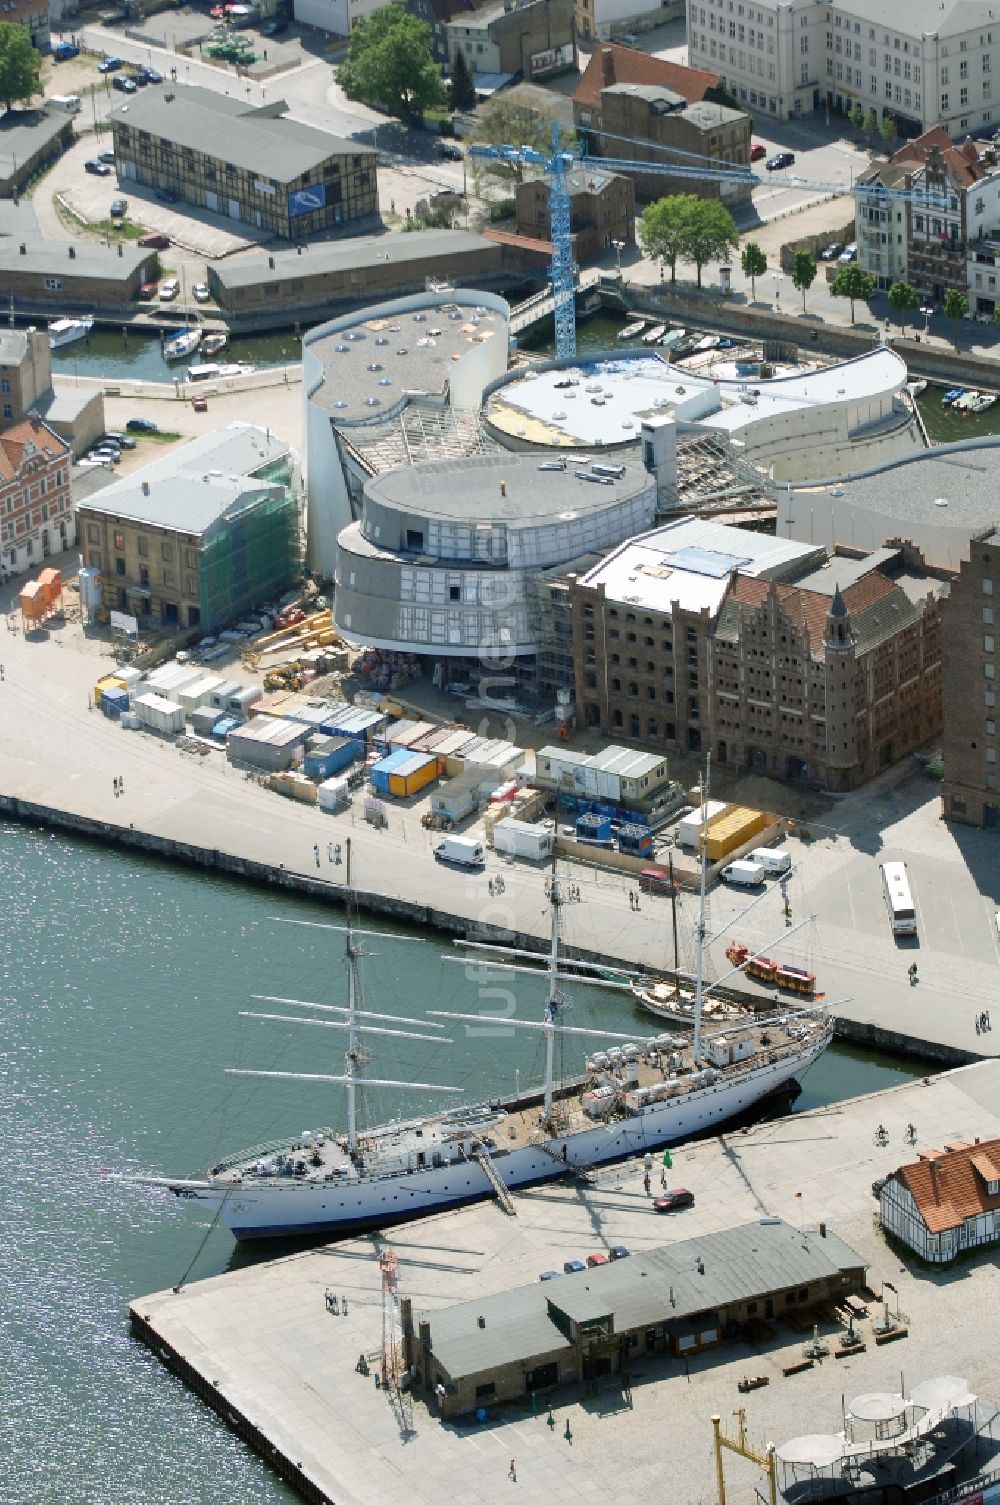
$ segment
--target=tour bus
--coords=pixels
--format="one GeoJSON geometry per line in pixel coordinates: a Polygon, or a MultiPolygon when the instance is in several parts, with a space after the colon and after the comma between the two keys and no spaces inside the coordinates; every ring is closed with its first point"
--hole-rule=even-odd
{"type": "Polygon", "coordinates": [[[894,861],[881,863],[884,895],[893,933],[899,935],[917,934],[916,912],[908,881],[905,862],[894,861]]]}

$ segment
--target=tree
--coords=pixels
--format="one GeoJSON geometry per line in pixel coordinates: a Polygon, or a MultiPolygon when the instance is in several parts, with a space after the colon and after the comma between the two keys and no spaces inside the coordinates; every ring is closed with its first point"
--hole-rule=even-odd
{"type": "Polygon", "coordinates": [[[430,26],[407,13],[400,4],[391,4],[356,22],[351,32],[347,58],[337,71],[337,79],[348,98],[366,101],[409,120],[419,120],[424,109],[444,103],[445,93],[439,67],[434,61],[431,50],[432,34],[430,26]]]}
{"type": "Polygon", "coordinates": [[[751,278],[751,291],[752,301],[755,301],[755,280],[757,276],[763,276],[767,269],[767,257],[760,247],[756,243],[748,241],[744,247],[741,258],[741,266],[744,274],[751,278]]]}
{"type": "Polygon", "coordinates": [[[906,314],[919,306],[920,297],[917,291],[908,283],[901,281],[897,281],[890,286],[887,296],[889,304],[900,318],[901,325],[905,328],[906,314]]]}
{"type": "Polygon", "coordinates": [[[856,101],[850,112],[850,120],[855,129],[859,131],[863,130],[866,118],[864,109],[860,103],[856,101]]]}
{"type": "Polygon", "coordinates": [[[796,289],[802,293],[803,301],[803,312],[805,312],[806,293],[811,286],[817,274],[817,262],[807,250],[799,250],[794,257],[792,273],[792,281],[796,289]]]}
{"type": "Polygon", "coordinates": [[[0,21],[0,97],[7,110],[11,109],[14,101],[27,101],[36,93],[41,91],[40,78],[41,57],[32,44],[29,30],[23,25],[0,21]]]}
{"type": "Polygon", "coordinates": [[[952,320],[963,318],[968,312],[969,306],[967,297],[957,289],[948,289],[945,294],[943,306],[945,317],[952,320]]]}
{"type": "Polygon", "coordinates": [[[876,291],[876,278],[864,272],[857,263],[839,266],[830,288],[832,296],[849,298],[851,305],[851,323],[854,324],[856,299],[867,303],[876,291]]]}
{"type": "MultiPolygon", "coordinates": [[[[495,97],[481,114],[478,126],[470,139],[476,144],[494,146],[513,145],[530,147],[547,156],[552,152],[552,126],[556,118],[555,112],[521,102],[515,97],[501,96],[495,97]]],[[[469,158],[477,188],[482,179],[491,179],[509,187],[520,183],[537,171],[528,164],[478,158],[469,158]]],[[[576,143],[572,129],[562,128],[560,132],[560,146],[568,151],[576,143]]]]}
{"type": "Polygon", "coordinates": [[[696,264],[698,288],[702,286],[702,270],[705,263],[712,260],[726,261],[738,247],[739,239],[735,224],[729,212],[719,200],[696,198],[684,217],[685,222],[681,248],[682,257],[696,264]]]}
{"type": "Polygon", "coordinates": [[[993,324],[1000,326],[1000,304],[994,305],[993,318],[993,324]]]}
{"type": "Polygon", "coordinates": [[[681,194],[664,197],[647,206],[638,222],[637,233],[644,254],[671,268],[671,284],[676,284],[676,262],[684,253],[686,221],[691,208],[699,202],[696,195],[681,194]]]}
{"type": "Polygon", "coordinates": [[[453,110],[464,111],[473,109],[476,104],[476,95],[473,80],[463,50],[460,48],[456,50],[452,68],[451,85],[451,102],[453,110]]]}
{"type": "Polygon", "coordinates": [[[894,140],[896,135],[896,125],[894,117],[889,114],[885,114],[882,119],[880,127],[880,133],[887,149],[894,140]]]}

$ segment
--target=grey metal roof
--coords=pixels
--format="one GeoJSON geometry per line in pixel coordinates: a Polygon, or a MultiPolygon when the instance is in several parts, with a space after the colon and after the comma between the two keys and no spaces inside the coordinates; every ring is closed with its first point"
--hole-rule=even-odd
{"type": "Polygon", "coordinates": [[[939,527],[962,529],[970,534],[1000,520],[1000,503],[996,496],[994,482],[1000,463],[1000,434],[969,442],[940,446],[869,471],[810,487],[794,488],[793,495],[808,507],[810,498],[818,494],[841,499],[852,507],[906,523],[924,523],[939,527]]]}
{"type": "Polygon", "coordinates": [[[7,111],[0,119],[0,180],[12,176],[18,162],[22,164],[63,132],[69,122],[69,117],[61,113],[48,113],[45,109],[7,111]]]}
{"type": "Polygon", "coordinates": [[[769,1219],[686,1240],[599,1267],[445,1308],[415,1313],[413,1322],[429,1321],[432,1351],[452,1380],[571,1346],[550,1311],[551,1306],[577,1324],[612,1314],[616,1333],[678,1320],[827,1279],[865,1266],[865,1259],[835,1235],[801,1231],[788,1223],[769,1219]]]}
{"type": "Polygon", "coordinates": [[[795,579],[793,583],[801,588],[832,597],[837,590],[842,591],[875,570],[883,570],[897,559],[901,550],[897,548],[882,548],[860,557],[834,555],[823,565],[795,579]]]}
{"type": "Polygon", "coordinates": [[[649,490],[650,478],[644,467],[633,461],[624,466],[625,474],[608,485],[580,481],[576,472],[589,472],[589,460],[571,461],[564,470],[544,468],[553,462],[547,455],[499,452],[456,460],[429,461],[387,472],[366,483],[366,493],[374,501],[403,510],[409,516],[421,514],[429,517],[471,519],[479,522],[510,521],[521,527],[547,525],[569,513],[602,512],[649,490]]]}
{"type": "Polygon", "coordinates": [[[285,101],[278,101],[259,108],[196,86],[172,85],[168,88],[142,91],[111,112],[112,122],[142,130],[179,146],[206,154],[285,185],[314,169],[331,156],[367,157],[374,164],[374,152],[348,139],[284,117],[285,101]]]}
{"type": "Polygon", "coordinates": [[[143,469],[110,484],[82,503],[89,511],[109,514],[188,534],[201,535],[234,506],[256,495],[263,495],[273,489],[269,483],[252,479],[254,472],[288,453],[288,445],[270,431],[243,424],[233,424],[229,428],[208,433],[146,465],[143,469]]]}
{"type": "Polygon", "coordinates": [[[849,0],[845,7],[852,19],[871,22],[882,28],[886,28],[918,39],[923,32],[944,38],[989,26],[996,18],[996,7],[992,0],[909,0],[905,8],[897,13],[887,9],[886,0],[849,0]]]}
{"type": "Polygon", "coordinates": [[[26,355],[28,345],[27,332],[8,329],[0,331],[0,366],[6,367],[19,365],[26,355]]]}
{"type": "Polygon", "coordinates": [[[14,237],[0,239],[0,274],[18,271],[58,276],[66,282],[72,279],[91,278],[126,281],[137,267],[150,263],[157,253],[151,249],[139,249],[123,241],[117,246],[108,246],[98,242],[55,242],[35,236],[14,237]],[[22,244],[25,248],[24,254],[19,250],[22,244]]]}
{"type": "Polygon", "coordinates": [[[228,289],[360,269],[388,261],[393,265],[440,261],[441,257],[494,248],[496,243],[481,235],[463,230],[429,229],[423,231],[352,238],[345,241],[321,242],[304,246],[301,256],[294,251],[270,252],[274,268],[263,254],[217,263],[213,269],[220,286],[228,289]]]}
{"type": "Polygon", "coordinates": [[[742,118],[744,113],[711,101],[702,100],[691,104],[682,112],[683,118],[693,123],[702,129],[709,129],[736,121],[742,118]]]}

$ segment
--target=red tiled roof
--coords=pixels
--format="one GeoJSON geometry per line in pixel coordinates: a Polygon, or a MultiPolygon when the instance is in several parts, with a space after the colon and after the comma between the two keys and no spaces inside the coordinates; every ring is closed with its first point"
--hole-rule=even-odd
{"type": "Polygon", "coordinates": [[[960,1226],[966,1219],[1000,1208],[1000,1193],[991,1196],[986,1189],[987,1182],[1000,1180],[1000,1138],[943,1152],[931,1151],[920,1157],[915,1163],[899,1167],[893,1174],[910,1192],[929,1230],[933,1233],[960,1226]]]}
{"type": "MultiPolygon", "coordinates": [[[[786,584],[777,584],[760,578],[737,573],[732,583],[728,597],[729,602],[758,609],[764,604],[773,588],[783,610],[805,633],[813,657],[822,658],[826,619],[830,609],[831,597],[826,594],[786,584]]],[[[876,570],[843,590],[842,597],[848,612],[859,612],[879,602],[897,588],[892,581],[876,570]]]]}
{"type": "Polygon", "coordinates": [[[957,187],[967,187],[985,177],[989,169],[981,160],[980,147],[970,138],[959,144],[953,143],[946,130],[939,124],[917,137],[907,142],[890,158],[892,164],[912,164],[918,166],[926,161],[935,149],[940,153],[944,168],[951,182],[957,187]]]}
{"type": "Polygon", "coordinates": [[[56,459],[69,452],[69,446],[40,420],[25,418],[5,428],[0,434],[0,483],[15,479],[20,473],[24,460],[26,447],[30,442],[46,459],[56,459]]]}
{"type": "Polygon", "coordinates": [[[614,76],[612,82],[622,84],[660,85],[685,98],[689,104],[702,101],[707,91],[719,85],[721,75],[659,59],[640,50],[611,43],[598,44],[573,95],[574,103],[598,107],[602,88],[606,86],[604,74],[604,56],[611,54],[614,76]]]}

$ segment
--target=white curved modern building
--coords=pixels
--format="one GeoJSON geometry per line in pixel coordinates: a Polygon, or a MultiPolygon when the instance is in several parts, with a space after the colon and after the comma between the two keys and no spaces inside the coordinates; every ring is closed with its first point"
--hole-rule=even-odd
{"type": "Polygon", "coordinates": [[[508,305],[501,297],[477,290],[450,290],[416,294],[360,310],[312,329],[303,339],[303,363],[308,515],[308,561],[311,568],[327,579],[335,573],[338,535],[359,511],[363,482],[383,466],[369,462],[365,450],[378,441],[389,449],[388,464],[408,465],[419,451],[424,428],[437,428],[444,445],[450,432],[478,424],[485,388],[508,369],[508,305]]]}
{"type": "Polygon", "coordinates": [[[513,373],[489,393],[484,416],[488,433],[513,449],[621,449],[638,443],[643,420],[673,418],[679,436],[716,435],[737,443],[746,459],[781,481],[805,481],[866,468],[915,453],[923,443],[910,409],[901,396],[907,377],[905,362],[893,351],[884,347],[835,365],[767,379],[746,375],[700,375],[670,364],[668,360],[639,350],[586,361],[554,362],[513,373]]]}
{"type": "Polygon", "coordinates": [[[656,504],[656,479],[637,462],[596,466],[588,458],[568,462],[500,452],[397,468],[366,482],[360,519],[340,531],[335,582],[334,624],[346,638],[376,647],[456,658],[526,656],[537,652],[537,631],[528,608],[526,581],[531,574],[612,548],[652,526],[656,504]]]}

